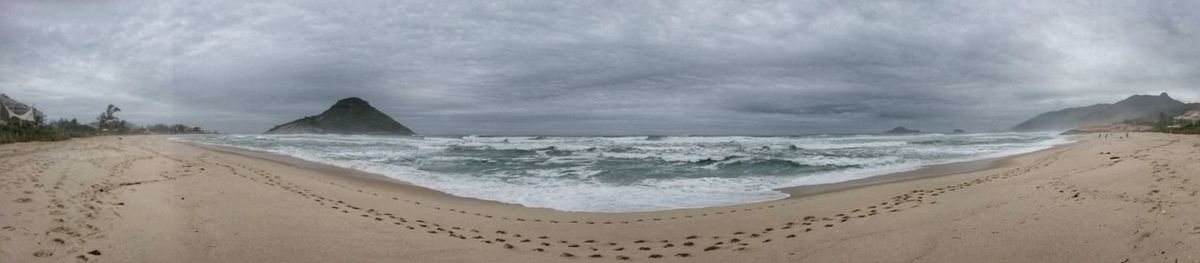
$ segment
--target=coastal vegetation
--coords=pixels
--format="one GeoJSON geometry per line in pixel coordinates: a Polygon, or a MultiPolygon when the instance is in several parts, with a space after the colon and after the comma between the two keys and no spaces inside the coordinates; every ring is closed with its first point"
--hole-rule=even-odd
{"type": "MultiPolygon", "coordinates": [[[[156,124],[144,126],[138,126],[116,116],[122,110],[115,105],[110,104],[99,115],[94,123],[81,123],[76,119],[62,119],[46,122],[44,115],[39,114],[29,120],[12,117],[8,117],[0,123],[0,144],[21,142],[40,141],[60,141],[74,138],[111,135],[173,134],[197,134],[216,133],[215,131],[205,130],[203,128],[181,124],[156,124]]],[[[26,106],[30,110],[37,110],[26,106]]],[[[9,104],[13,104],[10,100],[9,104]]]]}
{"type": "Polygon", "coordinates": [[[65,140],[71,138],[69,135],[53,128],[48,126],[26,126],[4,125],[0,127],[0,144],[7,143],[34,141],[54,141],[65,140]]]}
{"type": "Polygon", "coordinates": [[[1178,122],[1177,124],[1165,127],[1156,131],[1167,133],[1180,134],[1200,134],[1200,122],[1194,121],[1184,121],[1182,122],[1178,122]]]}
{"type": "Polygon", "coordinates": [[[1171,133],[1178,134],[1200,134],[1200,125],[1194,124],[1186,126],[1183,127],[1170,129],[1165,132],[1171,133]]]}

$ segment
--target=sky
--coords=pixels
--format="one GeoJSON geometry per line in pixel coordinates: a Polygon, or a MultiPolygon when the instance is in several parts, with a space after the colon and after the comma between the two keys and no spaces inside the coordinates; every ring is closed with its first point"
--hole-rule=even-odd
{"type": "Polygon", "coordinates": [[[110,103],[124,109],[118,116],[135,123],[185,123],[229,133],[260,133],[277,124],[320,113],[339,99],[357,95],[422,135],[544,135],[715,134],[762,135],[877,132],[900,126],[935,132],[960,128],[972,131],[1003,130],[1044,111],[1116,101],[1135,94],[1167,93],[1184,102],[1200,102],[1200,21],[1198,1],[852,1],[644,1],[473,1],[444,0],[282,1],[128,1],[0,1],[0,92],[42,109],[51,118],[93,119],[110,103]]]}

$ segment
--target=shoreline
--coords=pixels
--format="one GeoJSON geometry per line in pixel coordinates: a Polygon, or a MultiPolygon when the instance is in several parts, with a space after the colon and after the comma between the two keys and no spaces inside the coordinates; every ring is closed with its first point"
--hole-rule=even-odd
{"type": "Polygon", "coordinates": [[[995,157],[977,160],[964,161],[922,166],[913,170],[889,173],[858,179],[828,184],[807,185],[777,188],[776,190],[789,194],[789,198],[798,198],[871,186],[946,176],[982,171],[1013,164],[1013,159],[1023,156],[1054,149],[1072,144],[1072,142],[1041,150],[1000,157],[995,157]]]}
{"type": "Polygon", "coordinates": [[[880,174],[864,178],[834,183],[783,187],[773,189],[789,195],[782,198],[744,203],[698,207],[689,207],[644,211],[599,212],[589,211],[569,211],[540,207],[530,207],[525,205],[471,197],[460,196],[375,173],[308,160],[288,155],[221,145],[212,145],[186,141],[170,140],[170,141],[204,149],[282,163],[300,168],[316,170],[338,176],[346,176],[358,179],[376,181],[384,183],[399,184],[402,188],[455,198],[506,205],[530,209],[544,209],[568,213],[622,214],[627,213],[648,213],[668,211],[745,206],[781,200],[793,199],[870,186],[975,172],[996,168],[1012,163],[1012,159],[1077,143],[1076,141],[1055,145],[1048,148],[1035,151],[998,157],[921,166],[912,170],[880,174]]]}
{"type": "Polygon", "coordinates": [[[574,212],[572,211],[563,211],[546,208],[529,207],[518,204],[505,203],[493,200],[459,196],[435,189],[417,185],[383,175],[335,165],[322,163],[282,154],[238,148],[229,146],[213,145],[171,140],[171,142],[212,151],[226,153],[251,158],[279,163],[301,169],[316,171],[326,175],[344,177],[345,179],[359,181],[365,183],[376,183],[390,186],[396,190],[432,196],[439,198],[453,198],[460,199],[470,202],[479,202],[518,207],[528,209],[545,209],[563,212],[574,212]]]}

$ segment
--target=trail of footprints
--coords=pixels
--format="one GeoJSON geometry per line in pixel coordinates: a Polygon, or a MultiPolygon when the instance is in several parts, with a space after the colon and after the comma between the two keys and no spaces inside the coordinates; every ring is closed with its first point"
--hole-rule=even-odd
{"type": "MultiPolygon", "coordinates": [[[[1175,139],[1163,144],[1150,146],[1136,150],[1130,154],[1126,155],[1115,154],[1111,152],[1102,152],[1098,154],[1099,158],[1105,158],[1111,161],[1100,166],[1087,169],[1072,174],[1079,174],[1121,163],[1124,157],[1144,162],[1152,167],[1148,176],[1154,181],[1144,191],[1131,193],[1127,192],[1092,189],[1067,182],[1064,178],[1054,178],[1047,186],[1063,195],[1066,200],[1082,203],[1089,199],[1098,199],[1117,200],[1146,207],[1144,220],[1157,221],[1159,217],[1175,217],[1172,213],[1177,206],[1190,205],[1195,206],[1198,202],[1196,197],[1200,194],[1200,186],[1174,168],[1187,166],[1178,164],[1172,164],[1170,160],[1162,159],[1151,159],[1148,151],[1168,151],[1157,156],[1178,156],[1184,154],[1200,156],[1200,144],[1192,145],[1190,151],[1186,153],[1171,152],[1170,146],[1181,140],[1175,139]]],[[[1135,250],[1139,244],[1158,230],[1139,227],[1138,233],[1143,233],[1133,237],[1132,245],[1135,250]]],[[[1176,228],[1190,234],[1196,235],[1200,234],[1200,226],[1190,225],[1186,222],[1176,228]]],[[[1165,254],[1166,251],[1149,251],[1153,254],[1165,254]]],[[[1147,176],[1143,174],[1133,174],[1129,176],[1147,176]]],[[[1188,161],[1200,161],[1189,159],[1188,161]]]]}
{"type": "MultiPolygon", "coordinates": [[[[14,194],[11,188],[20,188],[16,194],[23,196],[11,201],[18,204],[29,204],[42,206],[47,210],[43,211],[25,206],[26,210],[20,212],[15,205],[13,210],[3,211],[13,213],[4,215],[13,221],[20,222],[22,226],[5,225],[0,228],[9,233],[18,231],[25,236],[33,236],[32,240],[41,240],[31,253],[35,257],[51,257],[57,253],[80,254],[77,259],[86,260],[86,256],[79,252],[91,237],[99,234],[100,230],[89,222],[98,216],[100,208],[96,204],[78,199],[64,191],[69,176],[61,166],[70,163],[60,157],[39,155],[40,151],[28,151],[21,154],[4,155],[5,167],[11,168],[3,173],[2,181],[7,195],[14,194]],[[21,219],[25,213],[44,213],[52,216],[49,222],[34,222],[30,219],[21,219]],[[29,157],[20,160],[12,161],[17,157],[29,157]],[[44,231],[35,230],[44,227],[44,231]]],[[[11,241],[8,237],[1,241],[11,241]]],[[[47,148],[40,148],[42,152],[47,148]]]]}
{"type": "MultiPolygon", "coordinates": [[[[335,212],[397,226],[413,231],[494,245],[507,249],[518,249],[544,253],[565,258],[610,258],[621,260],[633,260],[635,256],[653,259],[669,257],[686,258],[722,250],[743,251],[759,245],[781,240],[796,238],[800,235],[825,228],[831,228],[841,223],[882,213],[892,213],[919,207],[923,204],[936,204],[935,197],[975,185],[1011,178],[1053,164],[1063,152],[1055,152],[1026,165],[957,184],[929,189],[920,189],[894,196],[888,201],[829,216],[810,216],[753,231],[739,231],[725,235],[693,235],[671,239],[622,241],[584,240],[563,240],[540,234],[515,233],[502,230],[483,230],[461,226],[445,225],[370,208],[361,207],[344,201],[330,198],[285,180],[264,170],[224,160],[208,160],[214,157],[202,157],[199,161],[204,165],[220,166],[245,179],[282,189],[312,200],[316,205],[330,209],[335,212]]],[[[391,197],[393,201],[465,215],[472,215],[491,219],[532,223],[569,224],[631,224],[637,222],[657,222],[690,218],[722,215],[759,210],[780,208],[795,204],[797,201],[720,212],[706,213],[664,218],[654,218],[625,221],[598,221],[510,218],[471,212],[459,209],[433,206],[416,201],[391,197]]],[[[379,193],[356,191],[378,197],[379,193]]],[[[343,189],[347,187],[327,182],[343,189]]]]}
{"type": "MultiPolygon", "coordinates": [[[[10,210],[4,212],[15,212],[4,216],[20,223],[24,226],[4,226],[0,228],[9,232],[20,231],[23,236],[33,236],[33,240],[42,239],[31,253],[35,257],[49,257],[63,250],[68,254],[76,254],[90,237],[98,233],[99,229],[88,223],[99,209],[96,205],[66,196],[63,189],[66,185],[68,176],[64,170],[57,168],[66,161],[59,157],[38,155],[36,151],[22,153],[28,154],[28,158],[11,162],[13,158],[24,155],[7,155],[3,157],[7,163],[3,166],[13,168],[4,172],[3,181],[4,188],[23,188],[17,193],[24,196],[11,201],[20,204],[30,204],[44,206],[48,212],[24,206],[28,209],[23,211],[10,210]],[[25,213],[42,213],[44,212],[52,216],[51,222],[34,222],[30,219],[21,219],[25,213]],[[44,231],[34,230],[45,226],[44,231]]],[[[6,195],[14,193],[6,191],[6,195]]],[[[3,241],[11,241],[7,237],[3,241]]],[[[80,259],[87,260],[81,255],[80,259]]]]}
{"type": "MultiPolygon", "coordinates": [[[[124,205],[124,202],[116,202],[112,192],[120,187],[172,180],[191,174],[190,165],[181,161],[179,169],[163,171],[159,174],[160,179],[141,181],[122,180],[123,176],[136,162],[153,159],[154,155],[136,155],[114,147],[98,145],[93,147],[49,149],[40,147],[38,151],[24,151],[28,158],[14,161],[20,154],[8,154],[0,157],[5,163],[2,167],[12,167],[7,171],[0,172],[0,184],[6,195],[12,194],[11,190],[28,186],[34,188],[29,190],[22,189],[18,193],[26,196],[11,201],[20,204],[34,203],[45,204],[52,221],[39,224],[25,220],[19,220],[24,226],[0,226],[0,231],[14,232],[20,231],[27,236],[41,236],[36,250],[31,252],[32,256],[39,258],[57,257],[72,258],[80,262],[86,262],[102,255],[102,251],[86,248],[89,241],[106,236],[104,230],[97,223],[99,219],[108,216],[120,216],[115,207],[124,205]],[[89,177],[73,176],[67,172],[70,165],[91,165],[98,168],[105,168],[106,174],[100,177],[89,177]],[[117,152],[120,159],[116,164],[108,166],[103,163],[103,154],[117,152]],[[53,155],[57,151],[72,151],[72,155],[53,155]],[[68,160],[55,156],[69,156],[82,159],[68,160]],[[37,231],[29,228],[46,227],[44,231],[37,231]],[[77,184],[78,188],[68,188],[69,184],[77,184]],[[44,189],[40,195],[33,189],[44,189]],[[43,182],[44,179],[53,179],[52,183],[43,182]]],[[[17,218],[23,213],[37,213],[35,208],[3,216],[17,218]]],[[[0,241],[10,241],[7,237],[0,241]]]]}
{"type": "MultiPolygon", "coordinates": [[[[1081,201],[1088,198],[1103,198],[1123,201],[1130,203],[1147,204],[1152,205],[1148,211],[1157,211],[1165,205],[1172,207],[1181,203],[1180,201],[1166,200],[1164,194],[1182,193],[1187,195],[1187,203],[1195,203],[1194,197],[1200,194],[1200,187],[1191,184],[1191,178],[1182,177],[1173,167],[1181,167],[1177,165],[1171,165],[1168,160],[1161,160],[1149,159],[1145,152],[1155,150],[1161,150],[1180,141],[1178,138],[1163,144],[1149,146],[1135,151],[1126,157],[1150,164],[1152,169],[1150,175],[1156,182],[1150,185],[1149,189],[1142,193],[1134,193],[1098,190],[1088,188],[1068,183],[1062,178],[1054,178],[1046,185],[1061,194],[1068,195],[1067,200],[1081,201]],[[1170,189],[1163,189],[1162,185],[1175,186],[1170,189]],[[1164,193],[1164,190],[1173,190],[1169,193],[1164,193]]],[[[1080,170],[1068,174],[1081,174],[1111,166],[1123,161],[1122,156],[1111,152],[1100,152],[1098,156],[1112,160],[1100,166],[1080,170]]],[[[1200,151],[1193,151],[1192,154],[1200,153],[1200,151]]],[[[1200,148],[1199,144],[1193,148],[1200,148]]],[[[1168,157],[1174,154],[1167,154],[1168,157]]]]}

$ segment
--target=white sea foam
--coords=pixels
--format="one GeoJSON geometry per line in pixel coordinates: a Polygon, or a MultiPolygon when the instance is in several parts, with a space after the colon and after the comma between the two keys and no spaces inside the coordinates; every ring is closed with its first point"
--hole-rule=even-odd
{"type": "Polygon", "coordinates": [[[788,195],[773,189],[792,186],[834,183],[911,170],[928,165],[996,157],[1031,152],[1067,142],[1065,138],[1048,134],[1000,133],[994,134],[877,136],[873,135],[783,137],[509,137],[421,138],[321,135],[224,135],[180,136],[179,140],[275,153],[378,174],[456,195],[559,210],[606,212],[642,211],[740,204],[784,198],[788,195]]]}

